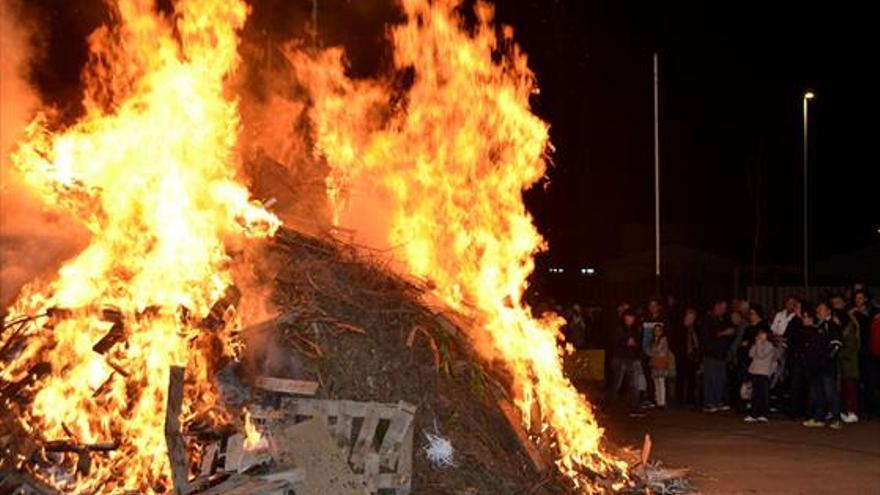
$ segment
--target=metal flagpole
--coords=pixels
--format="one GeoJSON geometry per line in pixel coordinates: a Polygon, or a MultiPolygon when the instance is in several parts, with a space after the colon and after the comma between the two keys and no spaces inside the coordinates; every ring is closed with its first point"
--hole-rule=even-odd
{"type": "Polygon", "coordinates": [[[660,184],[659,175],[660,171],[659,148],[659,101],[658,86],[659,82],[658,75],[658,55],[655,51],[653,55],[653,80],[654,102],[654,183],[655,243],[655,281],[657,293],[659,297],[661,270],[661,263],[660,238],[661,234],[660,215],[660,184]]]}

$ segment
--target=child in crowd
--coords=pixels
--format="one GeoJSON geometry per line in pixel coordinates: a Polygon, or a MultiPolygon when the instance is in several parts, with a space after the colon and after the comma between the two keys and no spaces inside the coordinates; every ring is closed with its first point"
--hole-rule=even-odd
{"type": "Polygon", "coordinates": [[[752,390],[750,412],[745,418],[745,422],[768,422],[767,414],[769,407],[769,381],[776,365],[777,354],[775,346],[768,340],[768,331],[764,326],[757,329],[754,342],[749,351],[751,362],[748,368],[748,372],[751,376],[752,390]]]}
{"type": "Polygon", "coordinates": [[[666,380],[669,369],[669,351],[668,340],[664,333],[664,329],[662,324],[654,324],[652,331],[652,339],[649,351],[651,370],[655,392],[655,402],[658,407],[666,407],[666,380]]]}

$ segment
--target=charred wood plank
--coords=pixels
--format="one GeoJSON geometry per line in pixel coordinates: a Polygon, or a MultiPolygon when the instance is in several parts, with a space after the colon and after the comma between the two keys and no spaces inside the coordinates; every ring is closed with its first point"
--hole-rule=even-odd
{"type": "Polygon", "coordinates": [[[78,452],[82,451],[97,452],[110,452],[118,449],[118,444],[115,442],[110,442],[91,444],[77,444],[77,443],[65,440],[54,440],[43,443],[43,448],[48,452],[78,452]]]}
{"type": "Polygon", "coordinates": [[[125,340],[126,336],[124,326],[121,320],[120,321],[116,321],[106,335],[93,345],[93,351],[99,354],[104,354],[112,348],[116,344],[125,340]]]}
{"type": "Polygon", "coordinates": [[[165,423],[165,437],[172,471],[173,493],[177,495],[187,495],[190,491],[188,479],[188,466],[184,438],[181,432],[180,417],[182,405],[185,369],[178,366],[171,366],[170,370],[165,423]]]}
{"type": "Polygon", "coordinates": [[[280,393],[295,395],[315,396],[318,387],[318,383],[313,381],[308,381],[288,379],[265,376],[256,377],[255,386],[263,390],[280,393]]]}
{"type": "Polygon", "coordinates": [[[516,436],[522,449],[527,455],[535,471],[542,474],[548,470],[548,463],[537,447],[528,436],[522,424],[522,417],[516,408],[508,401],[503,399],[498,401],[498,405],[516,436]]]}

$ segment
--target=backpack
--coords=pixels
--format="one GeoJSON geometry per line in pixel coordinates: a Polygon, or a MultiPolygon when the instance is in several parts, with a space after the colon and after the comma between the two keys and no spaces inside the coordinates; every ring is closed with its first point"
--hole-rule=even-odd
{"type": "Polygon", "coordinates": [[[873,317],[871,324],[869,336],[868,349],[869,354],[874,357],[880,358],[880,311],[873,317]]]}

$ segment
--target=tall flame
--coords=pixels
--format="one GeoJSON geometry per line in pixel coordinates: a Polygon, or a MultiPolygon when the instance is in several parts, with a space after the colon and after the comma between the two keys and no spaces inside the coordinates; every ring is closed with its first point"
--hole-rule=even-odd
{"type": "Polygon", "coordinates": [[[35,395],[21,415],[21,424],[40,440],[67,440],[82,444],[117,442],[117,451],[93,456],[93,468],[76,481],[53,479],[54,484],[83,493],[134,491],[149,492],[170,484],[170,470],[163,428],[170,365],[187,365],[187,385],[183,415],[217,419],[221,413],[211,410],[217,396],[211,385],[210,361],[225,344],[223,337],[196,326],[233,282],[224,241],[243,234],[250,237],[270,236],[279,225],[277,218],[249,199],[247,190],[236,181],[237,158],[234,152],[239,125],[237,101],[225,93],[224,83],[238,64],[238,34],[249,12],[243,0],[178,0],[172,17],[161,14],[152,0],[115,0],[111,5],[115,24],[98,29],[89,37],[90,59],[84,74],[84,115],[67,128],[53,122],[48,109],[29,126],[26,139],[13,156],[13,162],[31,188],[48,204],[66,209],[90,230],[89,246],[62,268],[54,279],[32,283],[23,290],[7,319],[51,313],[52,317],[37,319],[26,329],[28,340],[11,358],[0,356],[0,381],[21,381],[36,362],[50,363],[51,372],[34,385],[35,395]],[[121,341],[101,354],[92,347],[110,332],[122,333],[121,341]]]}
{"type": "Polygon", "coordinates": [[[585,489],[584,467],[594,472],[625,471],[626,465],[603,452],[601,442],[603,434],[585,397],[578,393],[563,373],[559,342],[560,317],[533,318],[522,298],[527,278],[534,268],[533,255],[545,245],[523,203],[522,192],[542,177],[546,168],[545,153],[549,150],[548,125],[530,111],[529,97],[537,89],[525,56],[512,40],[512,29],[505,27],[501,39],[495,34],[493,7],[479,1],[475,8],[476,24],[471,33],[464,28],[465,20],[457,13],[458,0],[402,0],[407,22],[391,30],[395,67],[401,71],[413,70],[413,83],[402,100],[389,95],[389,89],[377,83],[346,79],[340,50],[328,50],[318,56],[291,55],[299,77],[309,86],[315,102],[312,112],[317,149],[332,167],[327,187],[340,209],[352,185],[369,182],[390,196],[390,245],[399,246],[408,271],[434,281],[437,294],[452,306],[477,317],[482,322],[472,335],[476,342],[490,342],[486,355],[503,358],[514,376],[516,403],[528,425],[537,409],[556,442],[557,467],[585,489]],[[399,101],[397,108],[385,109],[389,101],[399,101]]]}

